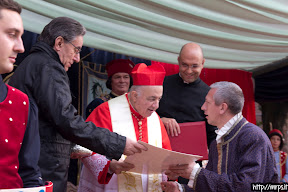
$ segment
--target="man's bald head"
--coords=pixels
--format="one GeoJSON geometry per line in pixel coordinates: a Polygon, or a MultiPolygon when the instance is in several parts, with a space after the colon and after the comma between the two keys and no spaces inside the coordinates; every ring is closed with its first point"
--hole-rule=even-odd
{"type": "Polygon", "coordinates": [[[179,57],[184,54],[184,55],[188,54],[195,55],[200,55],[198,56],[202,57],[202,59],[204,58],[202,48],[198,44],[191,42],[192,43],[188,43],[184,45],[183,45],[179,53],[179,57]]]}
{"type": "Polygon", "coordinates": [[[180,75],[184,82],[191,83],[197,80],[204,66],[205,58],[204,60],[202,48],[197,44],[195,43],[186,43],[181,49],[178,58],[179,67],[179,71],[180,75]]]}

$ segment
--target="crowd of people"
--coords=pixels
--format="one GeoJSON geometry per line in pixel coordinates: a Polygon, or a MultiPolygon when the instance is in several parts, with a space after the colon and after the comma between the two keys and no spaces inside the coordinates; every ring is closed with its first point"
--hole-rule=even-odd
{"type": "MultiPolygon", "coordinates": [[[[62,192],[67,191],[67,182],[72,142],[92,150],[92,155],[81,157],[82,167],[78,190],[82,192],[121,191],[163,191],[167,192],[186,191],[251,191],[251,185],[257,183],[261,184],[287,182],[288,176],[287,154],[281,150],[283,145],[283,134],[277,129],[272,130],[267,137],[262,129],[246,120],[242,114],[244,103],[243,92],[237,84],[230,82],[217,82],[209,86],[202,81],[199,76],[204,66],[205,60],[202,48],[197,43],[187,43],[180,49],[178,59],[179,73],[165,77],[165,70],[161,64],[147,65],[143,63],[135,64],[127,59],[116,59],[106,64],[108,78],[106,84],[111,93],[94,100],[87,106],[87,120],[78,114],[73,105],[67,72],[72,64],[80,61],[80,54],[86,29],[76,20],[66,17],[57,17],[46,25],[28,55],[21,63],[11,78],[8,85],[3,82],[0,75],[0,111],[1,124],[0,145],[2,149],[0,160],[0,189],[12,189],[44,186],[45,181],[53,181],[53,191],[62,192]],[[178,123],[205,121],[209,157],[207,167],[201,167],[201,162],[171,165],[162,173],[152,174],[143,169],[142,173],[129,172],[136,165],[123,161],[125,157],[146,151],[146,147],[137,141],[141,141],[160,148],[171,150],[169,136],[177,137],[182,132],[178,123]]],[[[18,53],[25,52],[21,37],[24,31],[21,16],[21,6],[13,0],[0,0],[0,7],[0,74],[7,73],[11,72],[18,53]]]]}

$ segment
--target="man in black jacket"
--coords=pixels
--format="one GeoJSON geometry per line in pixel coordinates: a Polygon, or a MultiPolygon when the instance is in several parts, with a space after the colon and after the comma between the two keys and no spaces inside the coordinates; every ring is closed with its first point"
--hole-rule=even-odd
{"type": "Polygon", "coordinates": [[[73,63],[80,61],[80,53],[86,29],[78,22],[72,19],[65,17],[60,17],[52,20],[43,30],[39,37],[38,41],[32,48],[30,53],[19,66],[10,80],[10,84],[26,93],[29,97],[34,99],[39,109],[39,127],[41,143],[41,147],[39,165],[43,179],[52,181],[54,185],[54,191],[61,192],[66,191],[66,187],[70,157],[71,141],[81,145],[95,152],[105,155],[109,158],[118,160],[122,154],[130,155],[136,152],[141,152],[145,147],[129,139],[102,128],[97,127],[91,122],[86,123],[82,117],[78,115],[76,110],[71,103],[72,101],[68,77],[66,73],[73,63]]]}

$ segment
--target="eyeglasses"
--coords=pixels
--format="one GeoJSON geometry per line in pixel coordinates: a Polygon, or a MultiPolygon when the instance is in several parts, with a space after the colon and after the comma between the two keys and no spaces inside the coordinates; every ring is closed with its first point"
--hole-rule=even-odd
{"type": "Polygon", "coordinates": [[[192,69],[192,70],[197,68],[201,66],[197,64],[194,64],[190,66],[186,64],[180,64],[179,66],[186,70],[190,68],[192,69]]]}
{"type": "Polygon", "coordinates": [[[70,43],[75,49],[74,50],[75,54],[80,54],[81,50],[82,52],[81,48],[75,46],[72,42],[68,41],[68,43],[70,43]]]}

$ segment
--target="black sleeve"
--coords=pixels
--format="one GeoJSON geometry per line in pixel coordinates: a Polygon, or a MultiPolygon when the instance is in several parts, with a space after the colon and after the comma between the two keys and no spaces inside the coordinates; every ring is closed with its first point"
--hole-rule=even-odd
{"type": "Polygon", "coordinates": [[[72,100],[68,77],[65,70],[59,67],[44,65],[36,78],[33,88],[33,95],[38,106],[42,117],[50,123],[60,133],[62,137],[72,142],[83,146],[95,152],[106,156],[109,158],[119,160],[124,150],[126,143],[126,138],[116,133],[108,131],[108,129],[97,127],[91,122],[86,122],[81,116],[77,114],[77,111],[72,104],[72,100]]]}
{"type": "Polygon", "coordinates": [[[29,99],[29,113],[27,125],[22,144],[19,154],[18,159],[19,157],[19,175],[21,176],[23,183],[24,187],[33,187],[42,186],[43,184],[39,167],[38,166],[38,162],[40,154],[40,140],[38,124],[38,111],[37,107],[33,101],[29,99]]]}

